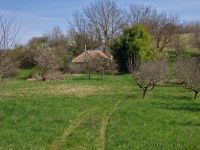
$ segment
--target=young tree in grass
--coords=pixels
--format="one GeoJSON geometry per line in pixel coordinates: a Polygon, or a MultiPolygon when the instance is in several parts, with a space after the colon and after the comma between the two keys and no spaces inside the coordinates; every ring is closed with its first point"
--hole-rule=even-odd
{"type": "Polygon", "coordinates": [[[104,76],[104,68],[107,63],[107,61],[103,59],[97,58],[90,58],[92,59],[88,59],[88,61],[86,63],[86,71],[87,69],[89,79],[91,79],[91,73],[96,72],[103,74],[101,75],[104,76]]]}
{"type": "Polygon", "coordinates": [[[194,99],[196,99],[198,94],[200,90],[200,59],[199,57],[195,57],[193,58],[178,58],[178,60],[175,65],[176,74],[179,80],[184,84],[185,88],[191,90],[193,93],[194,91],[194,99]]]}
{"type": "Polygon", "coordinates": [[[89,80],[91,77],[91,73],[95,72],[97,73],[101,73],[102,75],[103,78],[104,76],[104,74],[107,73],[112,73],[112,74],[116,71],[117,67],[116,63],[112,60],[107,58],[99,57],[93,57],[90,53],[86,51],[87,55],[87,60],[85,65],[85,69],[88,73],[89,80]]]}
{"type": "Polygon", "coordinates": [[[42,80],[45,81],[46,79],[46,73],[50,71],[54,72],[55,71],[60,69],[63,64],[62,60],[63,60],[58,54],[57,56],[56,50],[52,48],[44,48],[42,49],[41,49],[35,58],[36,63],[37,61],[37,66],[41,69],[42,73],[42,80]]]}
{"type": "Polygon", "coordinates": [[[137,66],[142,62],[152,60],[154,60],[156,56],[156,52],[152,47],[152,39],[146,28],[143,25],[139,24],[134,25],[134,26],[124,29],[123,34],[122,36],[116,39],[112,47],[115,59],[117,60],[119,66],[119,70],[122,72],[128,72],[126,71],[132,72],[136,66],[137,66]]]}
{"type": "Polygon", "coordinates": [[[166,65],[164,61],[158,61],[154,62],[147,62],[141,65],[138,70],[133,73],[137,84],[143,91],[143,95],[142,98],[144,99],[148,90],[153,90],[156,85],[160,82],[164,80],[166,77],[166,65]]]}

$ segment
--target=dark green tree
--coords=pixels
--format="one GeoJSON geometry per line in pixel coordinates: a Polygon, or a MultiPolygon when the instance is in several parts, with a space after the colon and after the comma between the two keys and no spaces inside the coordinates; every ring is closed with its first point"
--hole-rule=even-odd
{"type": "Polygon", "coordinates": [[[114,54],[114,56],[118,63],[120,73],[121,72],[132,72],[135,67],[140,66],[138,65],[142,62],[145,62],[150,60],[154,60],[156,57],[156,52],[152,47],[152,40],[151,36],[145,27],[139,24],[136,24],[131,27],[125,28],[123,32],[123,35],[115,39],[112,49],[114,54]]]}

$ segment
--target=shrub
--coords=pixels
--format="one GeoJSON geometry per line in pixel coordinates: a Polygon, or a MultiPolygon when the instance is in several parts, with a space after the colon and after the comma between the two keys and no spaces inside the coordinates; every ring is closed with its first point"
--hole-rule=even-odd
{"type": "Polygon", "coordinates": [[[1,51],[0,54],[0,80],[2,80],[2,79],[16,75],[18,70],[18,63],[13,60],[11,53],[8,51],[1,51]]]}

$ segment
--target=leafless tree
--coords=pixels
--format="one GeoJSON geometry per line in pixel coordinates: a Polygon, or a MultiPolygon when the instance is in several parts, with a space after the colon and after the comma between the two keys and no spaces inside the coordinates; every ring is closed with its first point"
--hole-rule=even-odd
{"type": "Polygon", "coordinates": [[[76,11],[73,15],[73,19],[72,26],[78,33],[84,35],[82,34],[87,34],[88,27],[87,26],[87,21],[84,15],[81,13],[77,11],[77,13],[76,11]]]}
{"type": "Polygon", "coordinates": [[[88,24],[87,20],[85,16],[82,12],[76,12],[73,16],[73,22],[71,23],[71,27],[70,34],[68,34],[71,42],[73,39],[73,43],[75,43],[78,48],[84,49],[85,45],[86,44],[88,48],[93,48],[93,46],[97,40],[94,32],[90,31],[93,30],[86,24],[88,24]]]}
{"type": "Polygon", "coordinates": [[[129,11],[129,23],[131,24],[140,23],[144,25],[148,28],[150,33],[153,35],[155,42],[155,47],[156,47],[158,52],[162,52],[170,43],[172,43],[176,36],[179,32],[180,27],[178,24],[179,21],[178,16],[170,15],[168,15],[164,12],[161,13],[159,12],[155,9],[149,6],[137,5],[131,5],[129,11]]]}
{"type": "Polygon", "coordinates": [[[196,23],[195,24],[194,36],[193,40],[194,38],[194,42],[193,43],[195,48],[200,49],[200,23],[198,22],[196,23]]]}
{"type": "Polygon", "coordinates": [[[198,21],[184,21],[182,24],[182,33],[181,31],[182,34],[187,33],[185,34],[190,33],[194,33],[197,31],[195,30],[200,30],[196,28],[199,28],[200,26],[200,22],[198,21]]]}
{"type": "Polygon", "coordinates": [[[156,42],[156,47],[158,51],[158,52],[162,52],[169,44],[173,42],[173,41],[176,37],[176,36],[179,32],[179,26],[177,25],[178,23],[178,18],[177,16],[167,15],[167,14],[163,12],[163,13],[157,15],[153,20],[151,26],[150,31],[154,37],[156,42]]]}
{"type": "Polygon", "coordinates": [[[58,27],[55,27],[52,29],[53,30],[45,34],[45,38],[46,37],[48,38],[48,42],[49,46],[53,47],[66,48],[67,46],[66,38],[64,34],[60,28],[61,27],[56,26],[58,27]]]}
{"type": "Polygon", "coordinates": [[[89,80],[91,77],[91,73],[95,72],[97,73],[101,73],[103,78],[105,73],[109,73],[114,74],[116,72],[117,68],[117,66],[115,62],[113,61],[115,60],[108,59],[101,57],[94,57],[90,55],[91,54],[86,51],[87,55],[87,60],[85,65],[85,69],[88,73],[89,80]]]}
{"type": "Polygon", "coordinates": [[[175,72],[179,80],[184,84],[185,88],[190,90],[194,92],[194,99],[196,99],[198,94],[200,90],[200,58],[198,57],[189,58],[185,58],[179,57],[175,65],[175,72]]]}
{"type": "Polygon", "coordinates": [[[138,70],[137,70],[133,73],[134,75],[134,77],[138,86],[143,90],[143,94],[142,98],[144,99],[146,95],[146,93],[149,89],[151,90],[155,89],[154,88],[159,82],[164,81],[164,80],[166,77],[166,66],[165,61],[158,61],[156,62],[147,62],[141,65],[138,70]]]}
{"type": "Polygon", "coordinates": [[[11,55],[10,57],[10,52],[8,49],[12,48],[14,45],[19,35],[19,28],[16,23],[16,16],[14,15],[11,16],[3,15],[0,14],[0,78],[1,82],[6,78],[16,72],[17,69],[16,68],[17,63],[13,61],[11,55]]]}
{"type": "Polygon", "coordinates": [[[99,1],[89,4],[91,5],[87,7],[80,13],[76,13],[74,16],[74,25],[78,28],[77,32],[84,34],[87,34],[90,38],[99,42],[100,45],[103,41],[104,42],[108,45],[112,42],[113,38],[117,36],[121,31],[124,25],[124,20],[125,16],[123,14],[123,10],[119,9],[115,1],[111,0],[97,0],[99,1]]]}
{"type": "Polygon", "coordinates": [[[182,34],[177,34],[174,39],[172,45],[175,51],[176,55],[176,56],[180,56],[186,48],[186,44],[187,45],[185,41],[182,37],[182,34]]]}
{"type": "Polygon", "coordinates": [[[128,16],[128,20],[129,24],[140,24],[138,23],[144,24],[148,24],[156,14],[158,12],[150,6],[138,5],[130,5],[128,16]]]}
{"type": "Polygon", "coordinates": [[[19,38],[20,27],[21,26],[17,25],[16,20],[16,15],[11,15],[11,16],[0,14],[0,50],[5,50],[11,48],[15,45],[18,38],[19,38]]]}

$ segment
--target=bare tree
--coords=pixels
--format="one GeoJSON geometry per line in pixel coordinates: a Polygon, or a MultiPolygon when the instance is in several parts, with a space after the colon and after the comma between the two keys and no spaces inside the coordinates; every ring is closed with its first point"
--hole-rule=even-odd
{"type": "Polygon", "coordinates": [[[178,23],[178,18],[177,16],[167,15],[167,14],[163,12],[163,13],[157,15],[152,21],[150,29],[149,29],[153,36],[154,36],[156,43],[156,47],[158,51],[158,52],[162,52],[169,44],[173,42],[173,41],[176,37],[176,36],[179,32],[179,26],[177,25],[178,23]]]}
{"type": "Polygon", "coordinates": [[[182,34],[178,34],[175,36],[175,40],[174,38],[172,45],[175,51],[176,55],[176,56],[180,56],[186,48],[187,44],[184,38],[182,38],[182,34]]]}
{"type": "Polygon", "coordinates": [[[61,29],[57,26],[58,27],[54,27],[49,33],[46,33],[45,37],[49,38],[48,39],[49,46],[53,47],[66,48],[67,44],[65,35],[64,34],[61,29]]]}
{"type": "Polygon", "coordinates": [[[74,39],[72,40],[78,45],[75,45],[79,48],[84,49],[86,43],[87,47],[88,48],[93,48],[93,45],[94,47],[96,41],[97,41],[95,34],[96,33],[91,31],[93,30],[88,26],[88,24],[87,20],[85,16],[82,12],[76,12],[73,16],[73,22],[71,23],[71,27],[70,40],[74,39]],[[71,34],[72,33],[74,34],[71,34]]]}
{"type": "Polygon", "coordinates": [[[156,47],[158,52],[162,52],[170,43],[172,43],[176,36],[179,32],[180,27],[178,24],[178,16],[168,15],[164,12],[161,13],[159,12],[155,9],[149,6],[137,5],[131,5],[129,11],[129,23],[131,24],[140,23],[146,26],[149,30],[149,31],[153,36],[155,40],[155,47],[156,47]]]}
{"type": "Polygon", "coordinates": [[[142,98],[144,99],[146,95],[146,93],[149,89],[152,90],[153,90],[158,83],[162,81],[166,78],[166,65],[164,61],[159,61],[155,62],[147,62],[141,65],[138,70],[133,73],[137,84],[143,91],[143,95],[142,98]]]}
{"type": "Polygon", "coordinates": [[[10,55],[9,49],[13,47],[17,39],[19,31],[19,28],[16,23],[16,16],[14,15],[10,16],[2,15],[0,13],[0,78],[1,82],[6,78],[11,75],[15,73],[17,69],[16,68],[17,63],[13,61],[11,56],[10,55]]]}
{"type": "Polygon", "coordinates": [[[112,60],[108,58],[98,57],[93,57],[90,53],[86,51],[87,55],[87,61],[86,59],[85,69],[88,73],[89,80],[91,77],[91,73],[95,72],[97,73],[101,73],[103,78],[105,73],[109,73],[114,74],[116,72],[117,68],[116,63],[112,60]]]}
{"type": "Polygon", "coordinates": [[[156,15],[157,11],[150,6],[136,5],[130,5],[129,10],[128,16],[128,20],[129,24],[140,24],[138,23],[144,24],[148,24],[151,19],[156,15]]]}
{"type": "Polygon", "coordinates": [[[16,20],[16,15],[9,16],[7,15],[1,15],[0,13],[0,50],[5,50],[11,48],[15,45],[18,38],[19,38],[20,27],[21,26],[17,25],[16,20]]]}
{"type": "Polygon", "coordinates": [[[200,59],[199,57],[189,58],[185,58],[179,57],[175,65],[175,72],[179,80],[184,84],[185,88],[190,90],[194,92],[194,99],[196,99],[198,94],[200,90],[200,59]]]}
{"type": "Polygon", "coordinates": [[[200,49],[200,23],[198,22],[196,23],[195,24],[194,37],[193,38],[194,40],[193,44],[195,48],[200,49]]]}
{"type": "Polygon", "coordinates": [[[77,32],[82,34],[86,34],[88,36],[92,39],[96,41],[100,44],[103,42],[109,45],[112,41],[121,31],[124,25],[124,20],[125,16],[123,14],[123,10],[119,9],[115,1],[111,0],[97,0],[99,1],[90,4],[90,6],[86,7],[83,11],[82,13],[76,13],[74,16],[74,20],[73,22],[75,27],[77,27],[77,32]]]}

